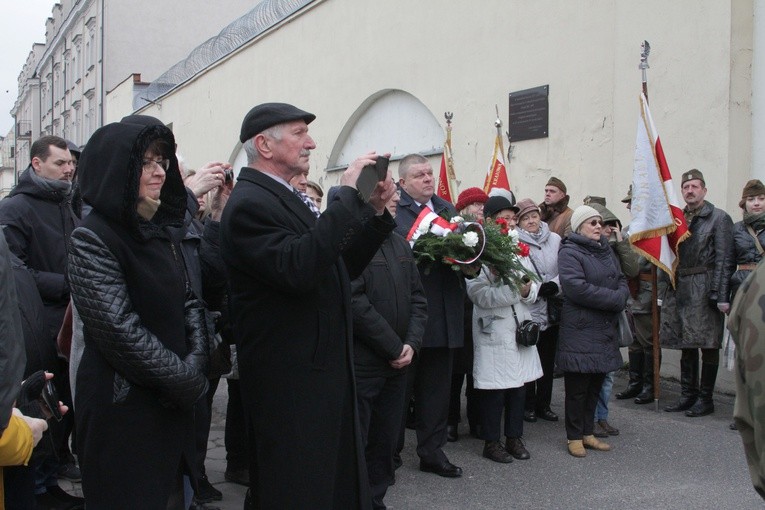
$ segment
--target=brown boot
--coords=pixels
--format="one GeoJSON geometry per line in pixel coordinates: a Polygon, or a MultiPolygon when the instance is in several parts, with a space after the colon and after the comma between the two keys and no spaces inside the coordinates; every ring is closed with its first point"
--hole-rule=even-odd
{"type": "Polygon", "coordinates": [[[568,440],[568,450],[569,454],[573,456],[578,458],[582,458],[586,456],[586,452],[584,448],[582,440],[568,440]]]}
{"type": "Polygon", "coordinates": [[[593,435],[585,435],[582,440],[583,446],[587,448],[593,449],[599,451],[610,451],[612,446],[598,439],[593,435]]]}

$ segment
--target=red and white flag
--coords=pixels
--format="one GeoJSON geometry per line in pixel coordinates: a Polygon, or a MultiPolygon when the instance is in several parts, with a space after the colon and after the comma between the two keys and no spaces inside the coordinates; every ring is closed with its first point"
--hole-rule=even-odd
{"type": "Polygon", "coordinates": [[[638,252],[668,274],[674,286],[676,267],[678,263],[677,254],[679,244],[691,235],[674,189],[670,172],[656,128],[653,122],[645,95],[641,94],[640,99],[641,114],[638,124],[633,174],[631,212],[632,218],[629,229],[630,242],[638,252]]]}
{"type": "Polygon", "coordinates": [[[457,195],[456,195],[454,182],[456,179],[451,150],[451,128],[447,128],[447,137],[444,146],[440,168],[438,184],[436,192],[437,196],[453,204],[456,202],[457,195]]]}
{"type": "Polygon", "coordinates": [[[491,164],[488,170],[483,189],[487,195],[492,188],[502,188],[510,191],[509,181],[507,175],[503,152],[502,141],[500,133],[498,131],[495,141],[493,154],[491,164]]]}

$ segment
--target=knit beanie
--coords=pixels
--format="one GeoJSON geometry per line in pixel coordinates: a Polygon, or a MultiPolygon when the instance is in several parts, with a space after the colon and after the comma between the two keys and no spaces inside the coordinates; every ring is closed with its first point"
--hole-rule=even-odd
{"type": "Polygon", "coordinates": [[[546,186],[552,186],[556,187],[562,191],[565,195],[567,193],[567,189],[565,184],[559,179],[555,177],[551,177],[547,183],[546,186]]]}
{"type": "Polygon", "coordinates": [[[537,205],[532,199],[528,198],[524,198],[517,203],[519,209],[518,216],[518,220],[527,213],[535,211],[540,214],[540,209],[537,205]]]}
{"type": "Polygon", "coordinates": [[[459,194],[457,203],[455,204],[455,208],[459,211],[474,203],[478,203],[485,204],[489,197],[482,189],[476,187],[472,187],[466,189],[459,194]]]}
{"type": "Polygon", "coordinates": [[[571,228],[572,232],[578,232],[580,226],[588,219],[594,217],[599,217],[602,221],[602,217],[597,210],[590,206],[586,205],[583,205],[576,208],[573,213],[571,217],[571,228]]]}
{"type": "Polygon", "coordinates": [[[742,199],[739,203],[740,208],[745,210],[746,198],[765,194],[765,186],[759,179],[754,179],[747,182],[743,189],[742,194],[742,199]]]}

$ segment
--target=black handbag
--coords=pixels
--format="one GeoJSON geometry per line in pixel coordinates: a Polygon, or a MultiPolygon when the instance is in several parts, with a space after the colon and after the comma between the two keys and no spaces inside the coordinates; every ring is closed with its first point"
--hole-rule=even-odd
{"type": "Polygon", "coordinates": [[[514,306],[511,305],[516,326],[516,340],[517,344],[528,347],[537,345],[539,339],[540,329],[539,324],[531,320],[525,320],[519,323],[514,306]]]}

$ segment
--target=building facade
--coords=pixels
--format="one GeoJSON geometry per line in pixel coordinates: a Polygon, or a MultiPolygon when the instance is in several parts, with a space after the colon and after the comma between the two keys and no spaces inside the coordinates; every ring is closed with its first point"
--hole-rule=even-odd
{"type": "MultiPolygon", "coordinates": [[[[45,134],[55,134],[82,146],[106,117],[106,94],[126,79],[154,79],[206,39],[216,34],[228,23],[252,7],[252,2],[244,0],[228,0],[223,7],[219,4],[202,0],[187,0],[172,9],[150,0],[62,0],[52,6],[52,12],[46,23],[46,42],[34,45],[18,78],[18,98],[11,113],[15,119],[15,141],[19,172],[29,163],[29,148],[36,139],[45,134]]],[[[135,108],[140,105],[140,98],[136,97],[135,108]]]]}

